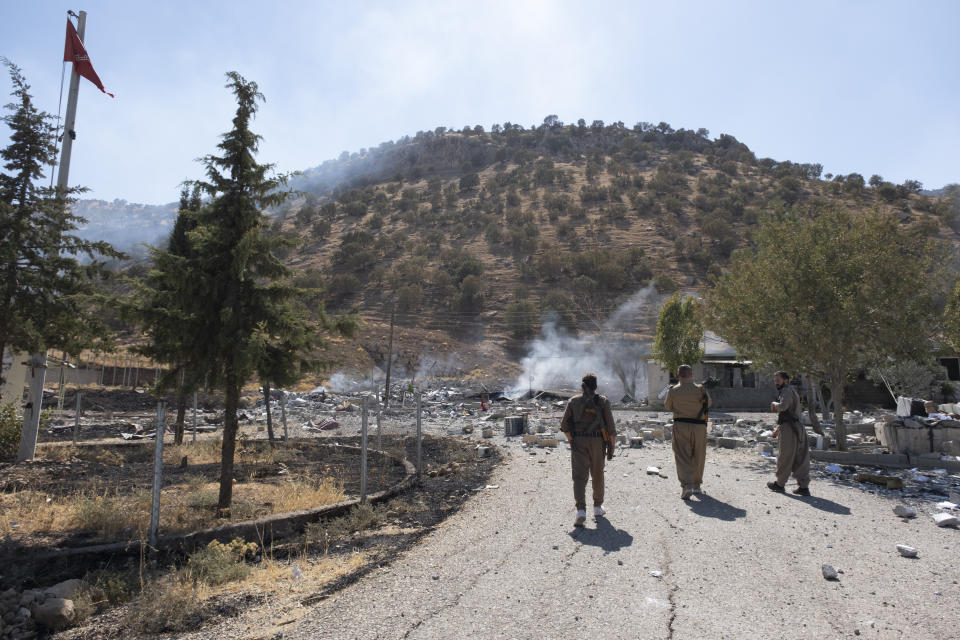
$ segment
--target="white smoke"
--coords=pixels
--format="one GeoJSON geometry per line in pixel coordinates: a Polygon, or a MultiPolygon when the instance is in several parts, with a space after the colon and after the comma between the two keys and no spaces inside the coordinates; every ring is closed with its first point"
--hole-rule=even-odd
{"type": "Polygon", "coordinates": [[[582,376],[590,371],[598,375],[599,391],[617,401],[628,393],[638,400],[646,396],[646,360],[649,356],[649,342],[638,335],[645,333],[658,306],[658,297],[653,287],[649,286],[634,294],[603,322],[601,331],[573,336],[558,328],[554,320],[545,321],[541,330],[541,335],[530,344],[529,351],[520,363],[524,371],[506,392],[509,397],[516,398],[531,390],[554,389],[579,389],[582,376]]]}

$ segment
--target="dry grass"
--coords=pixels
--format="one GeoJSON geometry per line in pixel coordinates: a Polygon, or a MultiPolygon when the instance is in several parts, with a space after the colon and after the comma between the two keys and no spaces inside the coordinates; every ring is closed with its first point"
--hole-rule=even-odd
{"type": "MultiPolygon", "coordinates": [[[[146,536],[149,527],[151,491],[145,488],[123,494],[115,488],[95,490],[84,490],[60,496],[53,496],[30,490],[0,494],[0,534],[12,535],[61,534],[76,531],[92,531],[107,539],[140,539],[146,536]]],[[[234,487],[232,512],[234,521],[311,508],[342,501],[344,497],[342,482],[329,477],[300,475],[283,477],[266,482],[237,483],[234,487]]],[[[198,475],[190,475],[184,483],[163,488],[161,496],[160,533],[173,533],[214,526],[223,523],[216,518],[219,484],[198,475]]]]}

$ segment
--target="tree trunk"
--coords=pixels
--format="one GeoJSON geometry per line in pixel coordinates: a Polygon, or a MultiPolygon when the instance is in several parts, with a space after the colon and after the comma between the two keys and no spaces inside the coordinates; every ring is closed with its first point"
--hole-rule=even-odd
{"type": "Polygon", "coordinates": [[[837,443],[837,450],[842,451],[846,451],[846,429],[843,420],[843,386],[846,375],[834,373],[831,377],[831,391],[835,420],[835,431],[837,443]]]}
{"type": "Polygon", "coordinates": [[[186,396],[181,394],[177,398],[177,415],[176,419],[174,445],[180,445],[183,443],[185,416],[187,401],[186,396]]]}
{"type": "Polygon", "coordinates": [[[220,485],[217,516],[223,518],[229,518],[232,499],[232,490],[234,470],[235,442],[238,429],[237,409],[240,395],[240,384],[235,376],[228,376],[225,385],[225,402],[224,425],[222,448],[220,485]]]}
{"type": "Polygon", "coordinates": [[[274,436],[271,412],[271,388],[269,382],[263,382],[263,389],[265,404],[268,439],[272,448],[274,444],[274,436]]]}
{"type": "Polygon", "coordinates": [[[805,389],[808,408],[808,415],[810,419],[812,428],[814,432],[820,435],[824,435],[824,431],[820,425],[816,410],[816,397],[813,391],[813,383],[811,374],[807,373],[804,378],[805,382],[805,389]]]}

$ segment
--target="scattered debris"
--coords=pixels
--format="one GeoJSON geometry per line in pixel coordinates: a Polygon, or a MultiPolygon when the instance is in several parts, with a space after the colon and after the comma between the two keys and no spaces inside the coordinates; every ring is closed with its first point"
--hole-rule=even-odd
{"type": "Polygon", "coordinates": [[[832,566],[827,564],[823,564],[821,568],[823,577],[827,580],[838,580],[839,572],[832,566]]]}
{"type": "Polygon", "coordinates": [[[896,547],[901,556],[909,558],[916,558],[918,555],[918,551],[916,548],[903,544],[897,544],[896,547]]]}
{"type": "Polygon", "coordinates": [[[917,516],[917,510],[911,507],[904,505],[898,505],[893,508],[893,512],[898,516],[902,518],[912,518],[917,516]]]}
{"type": "Polygon", "coordinates": [[[940,512],[942,513],[933,514],[933,518],[938,527],[956,526],[960,524],[960,518],[950,514],[940,512]]]}

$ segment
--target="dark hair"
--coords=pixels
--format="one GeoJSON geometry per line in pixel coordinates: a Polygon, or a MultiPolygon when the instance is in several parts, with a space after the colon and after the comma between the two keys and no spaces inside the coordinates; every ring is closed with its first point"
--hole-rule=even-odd
{"type": "Polygon", "coordinates": [[[686,364],[683,364],[679,366],[677,371],[678,377],[692,376],[693,370],[691,366],[686,364]]]}
{"type": "Polygon", "coordinates": [[[588,373],[582,377],[582,382],[584,386],[592,391],[596,391],[598,383],[596,375],[592,373],[588,373]]]}
{"type": "Polygon", "coordinates": [[[790,375],[785,371],[781,370],[780,370],[775,373],[775,375],[779,376],[789,382],[791,379],[790,375]]]}

